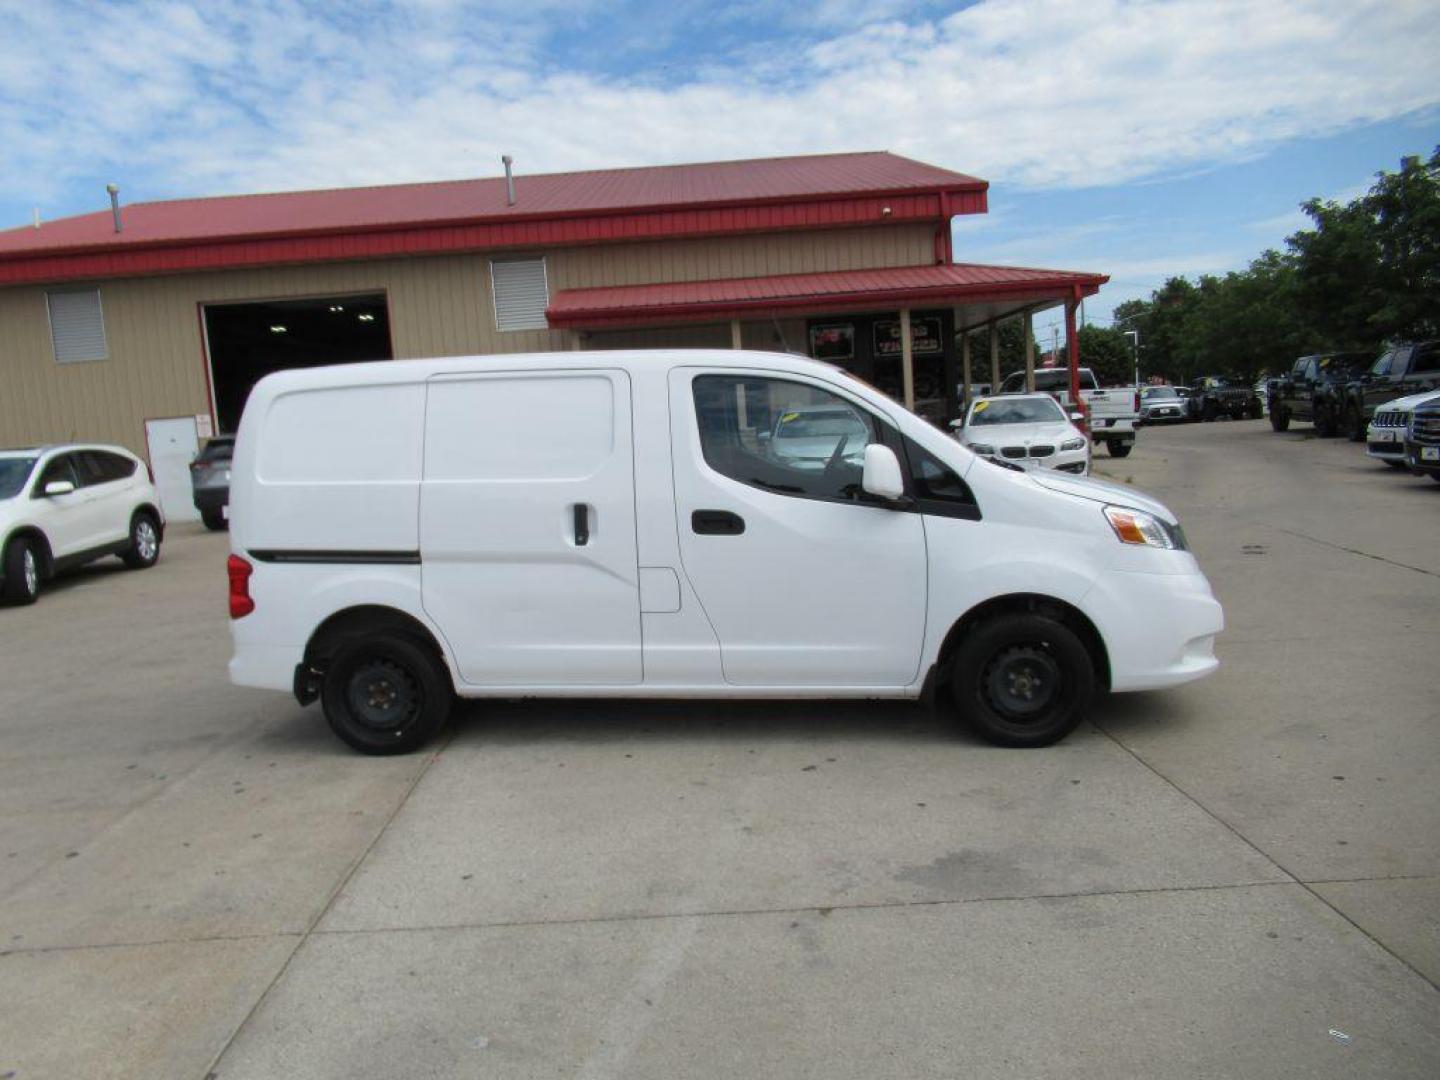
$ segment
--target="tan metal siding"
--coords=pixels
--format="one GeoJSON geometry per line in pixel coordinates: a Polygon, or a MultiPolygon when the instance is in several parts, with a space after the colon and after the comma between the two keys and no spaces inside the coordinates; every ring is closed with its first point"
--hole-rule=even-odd
{"type": "MultiPolygon", "coordinates": [[[[394,355],[399,358],[569,349],[572,340],[566,332],[547,330],[500,332],[495,328],[486,253],[100,281],[110,359],[58,365],[53,356],[43,287],[0,288],[0,446],[75,438],[114,442],[144,453],[144,419],[210,413],[199,311],[205,303],[380,292],[387,293],[394,355]]],[[[776,235],[598,246],[545,252],[552,291],[567,288],[931,263],[933,227],[906,225],[776,235]]],[[[713,329],[656,331],[614,340],[657,345],[730,344],[727,326],[713,329]]],[[[746,347],[777,348],[773,327],[746,325],[746,347]]],[[[783,323],[789,348],[803,351],[803,320],[783,323]]]]}
{"type": "Polygon", "coordinates": [[[676,242],[650,242],[560,250],[549,254],[552,290],[562,289],[763,276],[778,274],[899,266],[930,265],[934,260],[934,228],[924,224],[743,237],[729,237],[676,242]]]}

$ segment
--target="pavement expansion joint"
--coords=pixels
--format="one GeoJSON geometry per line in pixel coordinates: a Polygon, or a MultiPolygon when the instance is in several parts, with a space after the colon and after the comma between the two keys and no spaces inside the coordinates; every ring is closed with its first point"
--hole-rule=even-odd
{"type": "Polygon", "coordinates": [[[485,921],[353,928],[316,929],[311,935],[332,937],[470,930],[510,929],[595,924],[610,924],[688,919],[728,918],[809,913],[828,914],[839,911],[889,911],[910,909],[1094,898],[1178,894],[1277,887],[1293,887],[1304,884],[1293,880],[1256,880],[1250,881],[1128,889],[889,901],[729,909],[617,914],[546,919],[485,921]]]}
{"type": "Polygon", "coordinates": [[[327,897],[265,987],[213,1056],[204,1075],[210,1075],[233,1044],[235,1040],[256,1015],[289,971],[293,961],[346,886],[355,875],[413,795],[421,782],[448,747],[455,734],[452,726],[428,755],[424,763],[370,840],[344,873],[340,874],[327,897]]]}
{"type": "Polygon", "coordinates": [[[91,951],[139,949],[173,946],[180,947],[209,944],[294,939],[298,943],[302,936],[300,931],[289,930],[265,933],[206,935],[201,936],[76,944],[62,944],[27,947],[21,946],[0,950],[0,960],[12,956],[77,953],[91,951]]]}
{"type": "Polygon", "coordinates": [[[1423,574],[1431,577],[1440,578],[1440,573],[1387,557],[1283,527],[1272,525],[1266,525],[1278,532],[1343,552],[1423,574]]]}
{"type": "Polygon", "coordinates": [[[1312,897],[1434,990],[1440,991],[1440,985],[1410,962],[1363,927],[1353,918],[1313,888],[1311,883],[1300,878],[1223,817],[1177,783],[1145,758],[1100,724],[1092,721],[1097,729],[1143,766],[1227,830],[1287,877],[1289,882],[1302,888],[1312,897]]]}

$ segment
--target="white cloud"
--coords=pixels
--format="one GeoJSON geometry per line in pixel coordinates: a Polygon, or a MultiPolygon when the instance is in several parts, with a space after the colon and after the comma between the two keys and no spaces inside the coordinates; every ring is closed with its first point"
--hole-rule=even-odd
{"type": "MultiPolygon", "coordinates": [[[[1325,134],[1440,104],[1433,59],[1440,51],[1440,29],[1431,3],[1414,0],[1225,2],[1221,0],[985,0],[943,17],[904,13],[898,5],[816,0],[797,15],[792,5],[774,9],[774,36],[725,53],[710,50],[704,26],[664,55],[669,67],[626,76],[560,69],[554,47],[561,31],[625,17],[621,9],[580,0],[540,0],[525,5],[428,3],[321,7],[294,0],[171,1],[85,7],[0,2],[0,199],[45,202],[70,181],[147,176],[152,190],[126,189],[130,197],[339,185],[495,174],[502,151],[515,154],[521,172],[883,147],[1013,185],[1072,187],[1142,180],[1255,156],[1287,139],[1325,134]],[[795,29],[808,11],[824,31],[807,39],[795,29]]],[[[752,2],[745,9],[752,25],[765,9],[752,2]]]]}

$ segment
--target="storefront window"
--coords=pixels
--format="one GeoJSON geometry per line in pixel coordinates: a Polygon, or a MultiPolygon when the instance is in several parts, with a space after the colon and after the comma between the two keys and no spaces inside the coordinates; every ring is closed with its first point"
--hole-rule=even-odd
{"type": "Polygon", "coordinates": [[[810,351],[813,358],[837,364],[853,360],[855,356],[855,328],[853,323],[825,324],[812,326],[810,330],[810,351]]]}

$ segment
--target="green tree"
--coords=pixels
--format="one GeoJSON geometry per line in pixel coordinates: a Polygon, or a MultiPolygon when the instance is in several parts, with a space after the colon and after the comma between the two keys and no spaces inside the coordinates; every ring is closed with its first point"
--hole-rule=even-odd
{"type": "MultiPolygon", "coordinates": [[[[1134,385],[1134,351],[1130,340],[1118,328],[1105,328],[1087,325],[1078,329],[1080,363],[1084,367],[1091,369],[1101,386],[1134,385]]],[[[1061,346],[1061,364],[1068,364],[1068,346],[1061,346]]]]}
{"type": "Polygon", "coordinates": [[[1384,287],[1380,271],[1380,247],[1371,215],[1361,198],[1344,205],[1312,199],[1301,206],[1315,224],[1315,229],[1298,231],[1286,240],[1295,264],[1295,300],[1327,344],[1327,351],[1337,351],[1373,348],[1385,336],[1371,320],[1383,304],[1384,287]]]}
{"type": "Polygon", "coordinates": [[[1384,337],[1425,338],[1440,336],[1440,146],[1425,163],[1417,157],[1404,158],[1399,173],[1382,173],[1364,201],[1373,221],[1380,264],[1379,276],[1382,286],[1379,308],[1371,315],[1371,322],[1384,337]]]}
{"type": "Polygon", "coordinates": [[[1198,374],[1221,374],[1248,385],[1264,373],[1276,373],[1289,367],[1295,356],[1323,347],[1323,339],[1298,309],[1295,298],[1295,260],[1272,250],[1264,253],[1244,271],[1202,278],[1181,324],[1180,354],[1184,370],[1198,374]]]}

